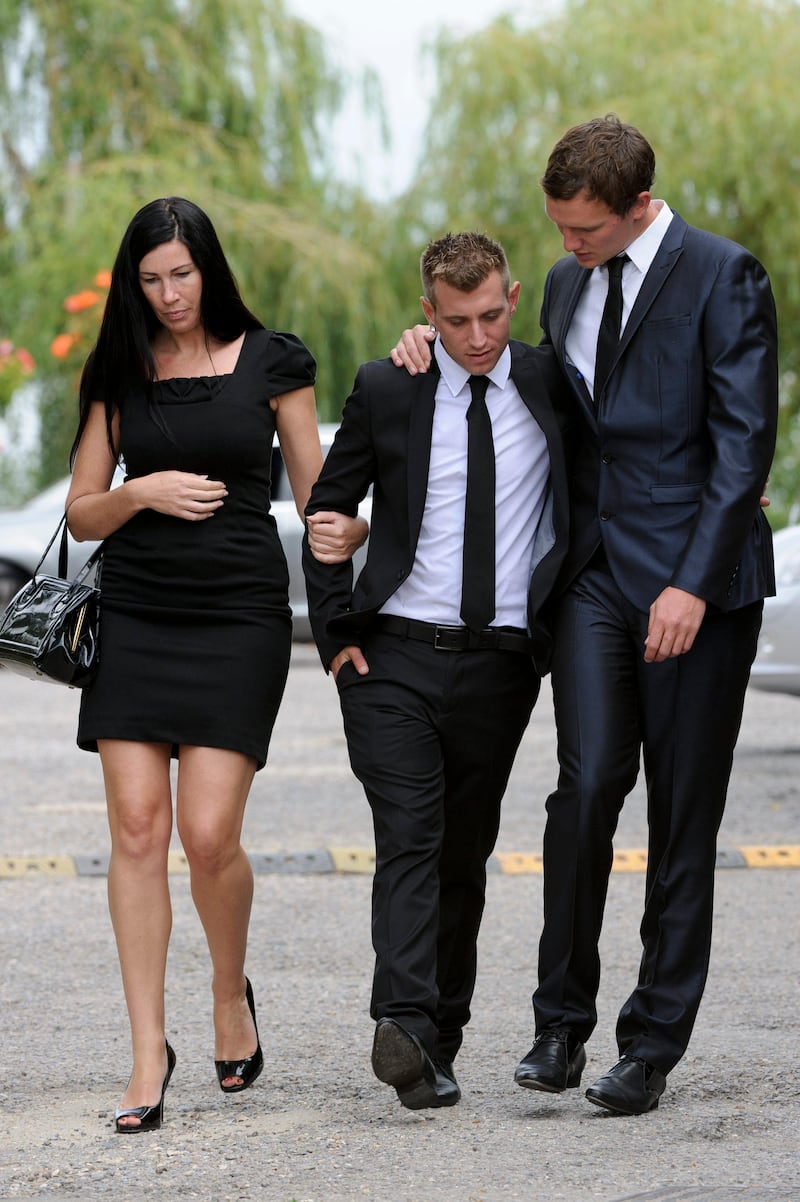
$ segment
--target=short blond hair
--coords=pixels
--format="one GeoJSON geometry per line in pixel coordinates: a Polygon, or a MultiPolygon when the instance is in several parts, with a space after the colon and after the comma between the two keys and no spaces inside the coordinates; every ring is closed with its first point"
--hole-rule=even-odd
{"type": "Polygon", "coordinates": [[[500,244],[486,235],[472,231],[451,233],[430,242],[421,256],[420,267],[422,285],[425,297],[435,306],[434,286],[437,280],[441,280],[459,291],[468,292],[474,291],[495,270],[500,276],[504,291],[508,293],[510,285],[510,274],[505,252],[500,244]]]}

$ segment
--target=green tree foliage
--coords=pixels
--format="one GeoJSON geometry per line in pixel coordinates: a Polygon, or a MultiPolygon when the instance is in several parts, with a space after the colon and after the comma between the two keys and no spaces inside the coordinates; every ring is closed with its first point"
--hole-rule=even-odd
{"type": "Polygon", "coordinates": [[[290,14],[282,0],[4,0],[0,8],[0,269],[4,283],[0,304],[0,334],[27,345],[36,357],[43,418],[42,479],[63,473],[76,415],[76,374],[92,342],[80,342],[65,359],[53,359],[49,343],[65,326],[63,298],[91,285],[98,270],[109,268],[123,231],[134,211],[155,196],[188,195],[212,215],[248,303],[268,325],[293,330],[306,341],[319,361],[318,395],[323,416],[337,415],[357,361],[374,353],[376,332],[393,308],[381,253],[387,218],[348,188],[335,184],[322,131],[340,101],[343,83],[328,66],[319,33],[290,14]]]}
{"type": "Polygon", "coordinates": [[[538,183],[551,145],[568,125],[611,110],[641,127],[656,147],[658,191],[688,220],[744,242],[764,261],[774,282],[781,326],[783,412],[779,455],[770,488],[775,516],[788,513],[800,467],[800,362],[800,226],[797,221],[800,30],[797,0],[674,0],[663,6],[644,0],[566,0],[557,15],[522,29],[509,17],[468,38],[441,36],[431,49],[439,83],[414,185],[398,202],[380,207],[336,181],[326,133],[346,82],[331,70],[318,32],[291,16],[287,0],[0,0],[0,336],[33,352],[44,413],[42,479],[62,473],[75,418],[75,375],[92,338],[88,321],[84,339],[61,361],[49,354],[53,336],[71,327],[63,298],[92,286],[97,270],[107,268],[134,209],[159,194],[187,194],[211,213],[250,305],[269,323],[304,337],[319,361],[318,397],[322,416],[336,417],[359,361],[386,352],[401,326],[418,319],[418,254],[426,239],[450,229],[484,228],[502,239],[523,290],[514,332],[535,340],[543,276],[562,248],[546,216],[538,183]]]}
{"type": "Polygon", "coordinates": [[[792,0],[675,0],[657,6],[648,0],[567,0],[560,14],[533,28],[517,29],[510,17],[467,39],[440,38],[433,49],[439,83],[421,159],[422,167],[405,206],[431,232],[475,226],[499,236],[508,251],[513,273],[524,282],[515,329],[519,336],[536,339],[542,285],[547,268],[562,251],[558,235],[545,216],[539,182],[552,143],[572,124],[612,111],[642,129],[656,149],[657,161],[656,195],[665,197],[688,221],[731,237],[749,247],[768,268],[776,294],[781,332],[782,416],[778,454],[770,488],[774,516],[785,516],[799,496],[796,483],[800,466],[800,390],[796,384],[800,361],[800,224],[796,214],[800,189],[800,9],[792,0]]]}

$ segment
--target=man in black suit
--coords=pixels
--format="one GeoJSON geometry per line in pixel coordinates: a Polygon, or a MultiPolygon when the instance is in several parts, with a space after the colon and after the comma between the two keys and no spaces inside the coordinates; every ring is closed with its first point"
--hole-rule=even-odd
{"type": "Polygon", "coordinates": [[[573,128],[555,145],[542,181],[548,211],[571,255],[557,262],[547,277],[541,318],[545,344],[554,348],[583,416],[571,478],[570,549],[559,574],[552,668],[560,772],[556,791],[548,799],[544,847],[544,926],[539,948],[539,983],[533,997],[537,1040],[515,1072],[518,1085],[553,1093],[579,1085],[586,1058],[584,1044],[594,1029],[600,970],[598,947],[618,815],[643,760],[647,783],[649,843],[639,980],[617,1018],[618,1063],[585,1092],[591,1102],[620,1114],[639,1114],[656,1108],[670,1072],[686,1050],[707,977],[711,937],[716,844],[765,596],[774,592],[771,534],[758,500],[772,464],[777,422],[777,342],[775,309],[767,274],[752,254],[728,240],[691,227],[652,194],[654,152],[640,132],[610,115],[573,128]]]}
{"type": "Polygon", "coordinates": [[[438,332],[432,372],[416,379],[395,369],[388,358],[360,367],[341,425],[306,510],[309,528],[332,511],[353,515],[372,485],[372,526],[366,564],[354,586],[351,564],[319,563],[304,546],[311,623],[323,663],[337,680],[352,768],[364,787],[373,815],[376,849],[372,928],[376,957],[371,1008],[376,1024],[372,1056],[374,1073],[411,1109],[454,1105],[461,1095],[452,1067],[469,1015],[476,970],[476,943],[484,904],[486,864],[497,837],[501,799],[549,657],[549,634],[539,615],[564,556],[567,528],[566,468],[563,448],[565,384],[552,350],[509,341],[509,324],[519,295],[500,245],[478,233],[447,235],[429,245],[422,257],[423,311],[438,332]]]}

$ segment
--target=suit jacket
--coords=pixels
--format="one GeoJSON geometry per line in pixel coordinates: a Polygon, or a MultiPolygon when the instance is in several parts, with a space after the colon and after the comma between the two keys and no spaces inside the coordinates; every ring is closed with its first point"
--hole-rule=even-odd
{"type": "MultiPolygon", "coordinates": [[[[325,667],[345,645],[356,644],[374,616],[412,570],[426,499],[435,393],[440,374],[434,358],[429,372],[414,377],[385,359],[362,365],[343,413],[341,424],[305,511],[333,510],[355,515],[359,503],[373,485],[371,528],[366,563],[354,585],[352,564],[328,565],[317,563],[304,540],[303,559],[312,629],[325,667]]],[[[550,458],[550,479],[545,509],[538,527],[534,549],[535,568],[529,589],[528,618],[537,670],[544,672],[549,662],[550,636],[540,611],[555,582],[568,540],[568,509],[565,440],[574,419],[574,403],[551,349],[511,341],[511,376],[521,396],[545,434],[550,458]]]]}
{"type": "Polygon", "coordinates": [[[769,280],[761,264],[743,248],[728,240],[689,226],[675,213],[655,259],[648,271],[622,335],[615,363],[597,410],[578,371],[566,361],[565,338],[588,273],[571,255],[555,264],[546,281],[542,317],[545,343],[551,343],[572,383],[583,417],[572,479],[571,546],[557,588],[566,587],[601,542],[617,584],[638,609],[646,611],[666,585],[681,588],[726,611],[775,593],[771,532],[759,503],[770,469],[776,439],[778,388],[776,313],[769,280]]]}

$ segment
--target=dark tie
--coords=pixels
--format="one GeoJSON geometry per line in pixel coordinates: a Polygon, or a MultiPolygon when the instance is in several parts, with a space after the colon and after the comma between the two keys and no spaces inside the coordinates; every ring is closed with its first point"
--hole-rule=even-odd
{"type": "Polygon", "coordinates": [[[622,254],[608,261],[606,265],[608,270],[608,291],[598,333],[594,378],[594,389],[593,393],[595,404],[599,403],[619,342],[622,313],[622,271],[625,262],[629,261],[628,254],[622,254]]]}
{"type": "Polygon", "coordinates": [[[472,399],[466,414],[468,429],[468,444],[461,615],[466,625],[475,632],[487,627],[495,615],[495,465],[491,423],[486,405],[485,396],[489,381],[487,376],[470,376],[469,381],[472,399]]]}

